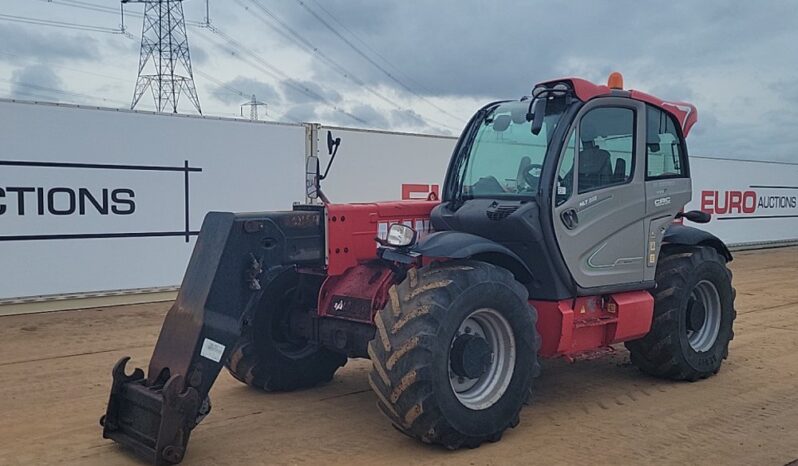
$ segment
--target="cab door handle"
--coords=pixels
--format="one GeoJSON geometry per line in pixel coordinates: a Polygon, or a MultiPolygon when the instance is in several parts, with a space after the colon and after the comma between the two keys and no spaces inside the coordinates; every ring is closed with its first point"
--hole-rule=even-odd
{"type": "Polygon", "coordinates": [[[567,209],[561,213],[561,219],[566,228],[571,229],[576,228],[579,222],[578,215],[575,209],[567,209]]]}

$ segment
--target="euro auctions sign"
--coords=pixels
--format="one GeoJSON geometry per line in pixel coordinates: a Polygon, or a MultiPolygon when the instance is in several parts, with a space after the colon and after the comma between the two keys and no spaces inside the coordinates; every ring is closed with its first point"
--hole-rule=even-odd
{"type": "Polygon", "coordinates": [[[709,224],[696,226],[712,232],[729,244],[761,243],[798,240],[798,164],[790,163],[730,160],[699,157],[691,157],[691,174],[693,185],[693,200],[687,205],[688,210],[700,210],[712,215],[712,219],[709,224]]]}
{"type": "Polygon", "coordinates": [[[0,100],[0,278],[0,308],[4,302],[75,293],[90,294],[176,286],[180,282],[205,215],[209,211],[249,211],[290,209],[293,202],[303,200],[306,130],[304,126],[249,121],[17,102],[0,100]]]}
{"type": "Polygon", "coordinates": [[[798,186],[793,187],[785,186],[756,186],[744,191],[736,190],[725,191],[711,190],[702,190],[700,199],[701,205],[700,209],[705,212],[726,219],[733,215],[743,215],[749,217],[755,216],[761,218],[793,217],[798,215],[798,186]]]}
{"type": "Polygon", "coordinates": [[[187,161],[175,166],[132,164],[107,164],[18,160],[0,160],[0,226],[0,242],[82,239],[156,237],[181,236],[186,242],[198,233],[191,229],[190,206],[190,175],[203,172],[200,167],[193,166],[187,161]]]}

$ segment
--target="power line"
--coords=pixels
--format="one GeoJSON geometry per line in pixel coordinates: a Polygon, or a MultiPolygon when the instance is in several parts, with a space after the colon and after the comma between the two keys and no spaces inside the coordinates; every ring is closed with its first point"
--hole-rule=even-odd
{"type": "MultiPolygon", "coordinates": [[[[89,71],[75,68],[67,67],[62,65],[50,63],[46,63],[47,67],[62,69],[73,72],[81,73],[114,80],[127,82],[129,80],[117,76],[113,76],[89,71]]],[[[24,63],[29,63],[43,64],[39,61],[31,60],[24,56],[0,50],[0,55],[4,55],[21,59],[24,63]]]]}
{"type": "Polygon", "coordinates": [[[127,105],[119,101],[88,95],[75,92],[69,91],[28,83],[15,81],[4,79],[0,79],[0,81],[8,83],[15,86],[20,86],[32,89],[54,93],[66,96],[77,97],[90,100],[101,100],[105,102],[109,102],[124,106],[127,105]]]}
{"type": "MultiPolygon", "coordinates": [[[[347,111],[342,109],[327,99],[290,77],[280,69],[265,61],[256,53],[208,22],[184,21],[189,25],[196,27],[209,29],[225,41],[233,55],[239,59],[265,72],[277,80],[282,80],[287,86],[329,106],[334,110],[345,115],[362,124],[369,125],[366,121],[347,111]],[[257,63],[243,58],[242,53],[251,56],[257,63]]],[[[407,109],[367,86],[364,81],[352,75],[352,73],[328,57],[310,42],[303,38],[285,23],[269,12],[268,14],[281,24],[287,31],[307,49],[321,57],[330,66],[334,68],[346,78],[352,80],[367,91],[397,108],[404,111],[407,109]]],[[[39,0],[47,3],[110,14],[119,14],[117,9],[79,0],[39,0]]],[[[131,39],[135,39],[132,35],[126,32],[124,28],[120,30],[69,23],[64,23],[61,27],[102,32],[121,34],[131,39]]],[[[49,20],[38,20],[34,18],[21,18],[36,21],[35,25],[56,25],[51,23],[63,23],[49,20]]],[[[427,117],[430,122],[446,127],[452,127],[427,117]]],[[[143,14],[127,13],[127,15],[144,18],[143,14]]],[[[275,28],[279,32],[285,37],[290,39],[285,33],[275,28]]],[[[259,7],[265,10],[263,6],[252,0],[259,7]]],[[[243,7],[255,16],[249,8],[243,7]]],[[[5,16],[11,15],[0,15],[0,20],[5,16]]],[[[262,21],[267,22],[261,17],[257,17],[262,21]]]]}
{"type": "MultiPolygon", "coordinates": [[[[248,94],[241,90],[221,80],[199,70],[195,70],[195,74],[196,74],[214,83],[221,88],[232,94],[234,94],[244,98],[250,98],[252,94],[248,94]]],[[[284,114],[282,118],[294,123],[300,123],[300,121],[287,116],[284,114]]]]}
{"type": "Polygon", "coordinates": [[[0,20],[28,24],[53,27],[83,31],[98,32],[115,34],[119,34],[122,32],[118,29],[106,28],[104,27],[67,22],[57,21],[26,17],[12,15],[0,14],[0,20]]]}
{"type": "Polygon", "coordinates": [[[401,68],[395,65],[386,57],[374,48],[366,41],[348,27],[320,2],[317,0],[312,0],[315,5],[320,9],[329,17],[357,41],[385,63],[392,68],[398,73],[403,75],[407,80],[412,82],[417,87],[430,94],[434,94],[431,90],[411,77],[407,73],[403,72],[401,68]]]}
{"type": "Polygon", "coordinates": [[[289,87],[327,105],[337,112],[341,113],[362,124],[368,124],[366,121],[347,111],[340,108],[323,96],[310,89],[298,81],[290,77],[284,72],[266,61],[258,54],[245,46],[215,26],[207,26],[205,27],[221,38],[234,53],[237,57],[262,70],[277,80],[281,80],[289,87]],[[252,58],[257,64],[242,57],[242,52],[252,58]]]}
{"type": "MultiPolygon", "coordinates": [[[[403,111],[409,110],[383,94],[374,89],[361,79],[349,70],[331,58],[318,47],[289,26],[286,22],[267,8],[260,2],[256,0],[249,0],[252,4],[278,24],[282,28],[279,28],[260,15],[256,13],[243,3],[243,0],[234,0],[251,15],[265,24],[277,32],[288,41],[296,43],[308,53],[316,56],[326,65],[335,71],[343,77],[351,81],[369,93],[393,107],[403,111]]],[[[424,117],[421,119],[426,119],[435,124],[452,129],[449,125],[424,117]]]]}
{"type": "Polygon", "coordinates": [[[81,8],[85,10],[88,10],[100,12],[111,12],[115,14],[119,14],[119,10],[112,8],[94,4],[83,2],[77,1],[73,2],[69,0],[38,0],[40,1],[51,4],[81,8]]]}
{"type": "MultiPolygon", "coordinates": [[[[120,15],[120,10],[114,8],[78,0],[39,0],[39,1],[55,5],[77,8],[85,10],[115,15],[116,16],[120,15]]],[[[142,19],[144,18],[144,14],[126,11],[123,14],[121,33],[125,33],[124,22],[124,17],[128,16],[142,19]]],[[[201,26],[205,24],[204,22],[185,20],[186,24],[194,26],[201,26]]]]}
{"type": "Polygon", "coordinates": [[[244,98],[248,97],[246,93],[230,85],[199,70],[195,70],[195,73],[213,82],[219,86],[225,89],[229,92],[237,95],[244,98]]]}
{"type": "Polygon", "coordinates": [[[433,102],[415,91],[374,60],[338,31],[315,11],[308,6],[303,0],[296,0],[298,3],[323,25],[335,35],[343,41],[359,55],[366,60],[393,81],[409,92],[445,114],[462,122],[462,117],[453,115],[444,109],[438,106],[433,102]]]}

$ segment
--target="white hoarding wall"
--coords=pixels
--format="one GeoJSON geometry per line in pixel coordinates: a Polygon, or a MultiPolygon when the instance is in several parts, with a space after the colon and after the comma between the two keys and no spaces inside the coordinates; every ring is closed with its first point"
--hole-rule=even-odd
{"type": "Polygon", "coordinates": [[[686,210],[701,210],[712,214],[712,220],[707,224],[698,226],[713,233],[729,244],[735,245],[791,241],[798,241],[798,163],[788,163],[732,160],[706,157],[691,157],[690,162],[693,190],[693,198],[686,210]]]}
{"type": "MultiPolygon", "coordinates": [[[[798,164],[790,163],[734,160],[695,156],[690,159],[694,198],[685,210],[705,210],[713,215],[710,223],[696,226],[714,233],[730,245],[741,245],[798,240],[798,164]]],[[[422,198],[431,192],[439,192],[457,138],[388,133],[321,127],[318,133],[318,150],[324,165],[326,160],[326,132],[332,131],[333,137],[341,137],[341,145],[328,177],[321,186],[332,202],[365,202],[383,200],[422,198]]]]}
{"type": "MultiPolygon", "coordinates": [[[[332,202],[339,203],[438,197],[456,138],[306,125],[288,125],[240,120],[190,117],[0,100],[0,304],[34,297],[171,287],[179,284],[205,213],[212,210],[235,211],[285,210],[305,198],[305,158],[316,151],[324,170],[328,159],[326,147],[327,130],[342,143],[323,189],[332,202]]],[[[798,164],[742,161],[691,157],[694,197],[688,207],[713,213],[712,222],[701,226],[732,245],[798,240],[798,164]]]]}
{"type": "Polygon", "coordinates": [[[322,126],[318,130],[318,150],[323,172],[328,161],[326,139],[329,130],[335,138],[341,138],[341,143],[328,177],[322,183],[322,190],[333,203],[364,202],[405,199],[425,199],[430,195],[438,195],[456,139],[450,137],[357,130],[322,126]]]}
{"type": "Polygon", "coordinates": [[[0,300],[24,297],[174,286],[179,284],[205,213],[212,210],[243,211],[290,209],[293,202],[302,201],[306,127],[276,124],[25,103],[0,100],[0,300]]]}

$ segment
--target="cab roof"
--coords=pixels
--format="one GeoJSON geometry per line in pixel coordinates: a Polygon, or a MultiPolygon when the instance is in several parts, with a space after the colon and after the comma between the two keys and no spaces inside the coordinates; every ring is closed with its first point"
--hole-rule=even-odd
{"type": "Polygon", "coordinates": [[[578,77],[566,77],[539,83],[535,86],[547,86],[564,82],[570,85],[579,100],[586,102],[596,97],[612,95],[626,97],[653,105],[669,113],[678,121],[681,126],[684,137],[687,137],[692,127],[697,121],[697,110],[695,106],[686,102],[666,101],[644,92],[636,90],[624,90],[614,86],[612,88],[607,85],[599,85],[578,77]],[[619,90],[623,93],[614,92],[619,90]]]}

